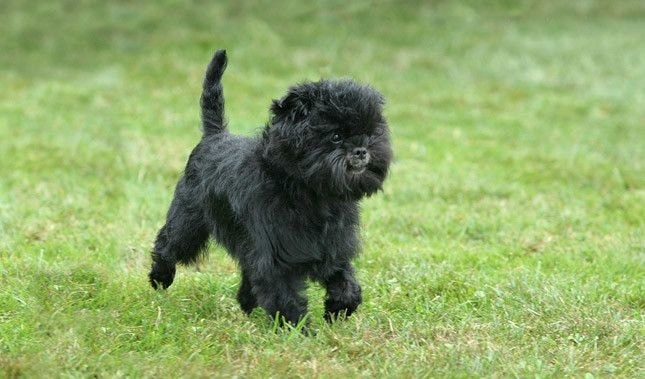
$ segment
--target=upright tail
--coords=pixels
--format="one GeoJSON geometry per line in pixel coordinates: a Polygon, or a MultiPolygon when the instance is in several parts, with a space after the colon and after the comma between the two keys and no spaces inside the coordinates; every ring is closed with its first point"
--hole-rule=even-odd
{"type": "Polygon", "coordinates": [[[201,106],[202,120],[204,136],[215,134],[221,132],[226,128],[224,116],[224,104],[223,89],[221,83],[221,79],[227,64],[226,50],[217,50],[207,68],[203,84],[203,90],[200,102],[201,106]]]}

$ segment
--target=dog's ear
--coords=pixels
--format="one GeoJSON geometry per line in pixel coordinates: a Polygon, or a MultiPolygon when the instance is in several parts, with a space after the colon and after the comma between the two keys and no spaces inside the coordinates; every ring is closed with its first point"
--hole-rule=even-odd
{"type": "Polygon", "coordinates": [[[296,89],[292,87],[284,97],[278,100],[273,100],[271,107],[271,111],[276,117],[293,122],[302,120],[308,116],[310,109],[310,105],[306,100],[306,96],[304,96],[296,89]]]}

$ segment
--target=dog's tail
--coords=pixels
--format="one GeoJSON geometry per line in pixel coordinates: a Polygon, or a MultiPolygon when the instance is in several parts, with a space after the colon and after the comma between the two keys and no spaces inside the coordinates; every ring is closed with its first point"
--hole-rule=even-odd
{"type": "Polygon", "coordinates": [[[215,52],[213,57],[207,68],[203,84],[203,90],[200,101],[204,136],[215,134],[223,131],[226,127],[224,116],[224,102],[223,89],[221,83],[221,79],[227,64],[227,60],[226,51],[222,49],[215,52]]]}

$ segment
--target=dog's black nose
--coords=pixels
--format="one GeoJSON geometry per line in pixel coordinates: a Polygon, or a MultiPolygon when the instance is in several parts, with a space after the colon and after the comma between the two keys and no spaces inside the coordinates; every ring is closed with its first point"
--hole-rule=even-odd
{"type": "Polygon", "coordinates": [[[352,153],[353,157],[363,160],[366,159],[367,153],[367,149],[363,147],[357,147],[352,150],[352,153]]]}

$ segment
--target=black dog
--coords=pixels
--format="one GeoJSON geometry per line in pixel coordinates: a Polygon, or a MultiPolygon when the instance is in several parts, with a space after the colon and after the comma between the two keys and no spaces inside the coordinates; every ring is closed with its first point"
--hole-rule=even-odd
{"type": "Polygon", "coordinates": [[[307,301],[303,293],[308,277],[321,283],[326,287],[325,317],[329,322],[341,315],[349,316],[361,302],[361,288],[356,281],[351,261],[358,252],[359,200],[379,190],[387,174],[391,156],[388,127],[382,113],[383,97],[372,88],[349,80],[309,82],[292,87],[282,99],[273,101],[271,119],[260,137],[248,138],[232,135],[225,128],[223,91],[220,81],[227,62],[225,50],[218,50],[206,70],[201,99],[203,137],[191,154],[183,175],[177,185],[165,224],[158,233],[152,255],[153,263],[149,278],[153,288],[170,286],[174,279],[176,263],[191,264],[204,249],[211,234],[238,261],[241,268],[241,283],[237,297],[242,308],[247,314],[259,305],[272,316],[281,315],[288,322],[296,324],[306,313],[307,301]]]}

